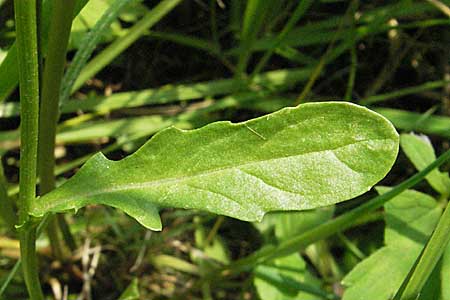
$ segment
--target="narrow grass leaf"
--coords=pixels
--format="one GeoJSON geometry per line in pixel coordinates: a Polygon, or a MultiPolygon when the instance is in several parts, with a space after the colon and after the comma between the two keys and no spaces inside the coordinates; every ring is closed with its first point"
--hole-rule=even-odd
{"type": "Polygon", "coordinates": [[[243,20],[241,35],[240,37],[241,41],[239,48],[239,56],[238,69],[240,75],[246,72],[248,62],[250,57],[253,44],[264,23],[265,15],[269,7],[270,1],[260,0],[249,0],[246,7],[243,20]]]}
{"type": "Polygon", "coordinates": [[[402,97],[408,95],[415,94],[442,87],[450,83],[450,80],[442,80],[438,81],[432,81],[419,85],[402,89],[397,90],[393,92],[382,94],[371,96],[361,100],[358,104],[368,105],[385,101],[402,97]]]}
{"type": "Polygon", "coordinates": [[[104,204],[120,208],[150,229],[161,230],[158,209],[165,207],[200,209],[249,221],[260,220],[266,212],[276,210],[300,210],[325,206],[352,198],[365,192],[386,175],[395,160],[398,149],[398,136],[392,125],[379,115],[354,104],[337,102],[304,104],[296,108],[287,108],[275,113],[242,123],[218,122],[193,131],[184,131],[174,128],[166,129],[156,135],[134,154],[120,161],[115,162],[107,160],[102,154],[97,154],[88,161],[76,175],[60,187],[36,201],[32,209],[32,215],[41,216],[49,212],[57,212],[80,208],[89,204],[104,204]]]}
{"type": "Polygon", "coordinates": [[[145,14],[143,18],[130,29],[127,34],[121,37],[116,40],[93,59],[84,67],[74,84],[72,90],[72,92],[76,91],[83,85],[85,81],[89,79],[95,75],[125,50],[148,30],[171,11],[175,7],[182,1],[180,0],[163,0],[156,5],[152,10],[145,14]]]}
{"type": "Polygon", "coordinates": [[[85,34],[81,42],[79,49],[76,53],[75,56],[65,74],[62,82],[62,86],[60,96],[60,103],[63,103],[67,101],[71,93],[72,87],[80,73],[82,69],[85,65],[103,36],[105,32],[116,19],[124,7],[135,0],[115,0],[109,7],[95,25],[89,33],[85,34]]]}
{"type": "MultiPolygon", "coordinates": [[[[61,109],[62,113],[73,113],[81,110],[85,112],[93,111],[104,114],[114,110],[148,105],[172,103],[178,101],[187,101],[245,91],[249,89],[248,85],[243,83],[241,79],[232,78],[230,79],[221,79],[189,84],[168,85],[157,88],[131,92],[117,93],[107,97],[97,96],[88,98],[84,100],[72,100],[65,103],[61,109]]],[[[311,69],[305,68],[299,69],[284,69],[276,70],[260,74],[254,77],[250,84],[253,87],[257,87],[264,90],[275,90],[277,91],[288,88],[299,82],[306,80],[311,73],[311,69]]],[[[0,118],[4,118],[18,116],[20,112],[18,103],[9,102],[0,104],[0,118]]],[[[259,97],[257,92],[253,92],[255,98],[259,97]]]]}
{"type": "Polygon", "coordinates": [[[395,126],[396,128],[411,131],[420,132],[425,134],[434,135],[439,135],[443,137],[450,138],[450,117],[432,115],[427,118],[423,119],[422,114],[408,111],[395,109],[385,108],[371,108],[375,111],[381,114],[391,121],[395,126]]]}
{"type": "Polygon", "coordinates": [[[314,1],[308,0],[304,1],[300,1],[286,24],[282,30],[275,39],[271,47],[265,52],[263,56],[258,63],[253,72],[253,76],[254,75],[260,72],[264,67],[274,52],[282,43],[286,36],[292,29],[299,20],[307,11],[314,1]]]}

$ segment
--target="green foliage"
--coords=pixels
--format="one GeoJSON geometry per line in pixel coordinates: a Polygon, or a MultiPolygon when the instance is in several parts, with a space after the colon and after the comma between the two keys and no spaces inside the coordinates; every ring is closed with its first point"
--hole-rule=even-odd
{"type": "Polygon", "coordinates": [[[448,244],[445,252],[442,259],[442,263],[440,271],[440,275],[441,281],[440,280],[441,290],[441,296],[442,300],[449,300],[450,298],[450,284],[448,280],[448,278],[450,275],[450,244],[448,244]]]}
{"type": "MultiPolygon", "coordinates": [[[[329,299],[329,295],[321,289],[320,280],[308,270],[306,262],[297,252],[293,254],[276,259],[270,263],[259,264],[253,271],[254,277],[254,284],[261,299],[329,299]]],[[[281,242],[307,231],[329,220],[333,216],[334,206],[298,212],[280,212],[267,214],[264,218],[263,222],[259,224],[255,224],[261,231],[266,232],[273,227],[277,242],[281,242]]]]}
{"type": "Polygon", "coordinates": [[[76,0],[74,13],[53,1],[0,1],[0,194],[1,208],[0,249],[2,256],[0,299],[41,299],[38,276],[47,285],[45,298],[118,299],[297,299],[380,299],[411,300],[450,299],[450,233],[450,207],[441,215],[450,194],[448,139],[450,135],[448,75],[449,14],[448,1],[399,1],[394,3],[332,0],[314,1],[215,0],[205,1],[76,0]],[[413,169],[402,157],[383,183],[393,187],[377,189],[383,193],[373,198],[368,190],[387,173],[396,158],[398,139],[395,129],[418,134],[401,134],[400,143],[406,155],[419,172],[405,179],[413,169]],[[38,130],[42,152],[37,155],[39,187],[34,184],[35,138],[38,130]],[[104,204],[121,209],[149,228],[165,230],[154,234],[119,211],[95,204],[104,204]],[[284,109],[302,102],[343,101],[369,106],[373,111],[348,103],[311,103],[284,109]],[[87,207],[77,216],[51,214],[87,207]],[[13,2],[20,5],[22,18],[14,20],[13,2]],[[39,129],[28,130],[31,119],[35,125],[39,101],[39,129]],[[68,264],[79,264],[75,253],[82,253],[81,272],[68,264]],[[34,103],[19,108],[19,96],[24,104],[32,92],[34,103]],[[214,214],[222,214],[244,220],[263,222],[250,224],[214,214]],[[410,189],[426,178],[428,184],[420,185],[421,193],[410,189]],[[35,252],[45,256],[38,271],[35,252]],[[23,256],[16,261],[19,236],[23,256]],[[34,222],[17,222],[18,207],[22,218],[34,222]],[[23,278],[32,294],[27,298],[23,278]],[[60,187],[44,197],[55,183],[60,187]],[[28,202],[34,218],[28,218],[28,202]],[[16,87],[21,73],[20,94],[16,87]],[[67,285],[69,295],[62,294],[67,285]],[[31,9],[35,2],[40,9],[31,9]]]}
{"type": "Polygon", "coordinates": [[[138,287],[138,279],[136,278],[134,278],[126,289],[121,295],[118,300],[138,300],[140,299],[140,295],[138,287]]]}
{"type": "MultiPolygon", "coordinates": [[[[354,268],[344,279],[344,284],[350,286],[344,295],[344,300],[359,299],[361,294],[370,295],[371,299],[379,300],[392,298],[404,283],[408,284],[410,273],[414,268],[419,255],[423,255],[422,250],[436,226],[439,217],[442,213],[442,206],[432,197],[426,194],[412,190],[407,190],[385,205],[386,222],[385,237],[386,246],[377,251],[354,268]]],[[[400,141],[402,149],[418,170],[422,170],[430,161],[436,160],[434,150],[426,135],[421,137],[413,134],[401,134],[400,141]]],[[[450,245],[448,245],[443,255],[442,264],[435,268],[433,273],[428,279],[418,299],[446,299],[448,284],[446,279],[450,276],[450,271],[447,265],[450,245]]],[[[432,187],[445,196],[450,187],[448,174],[435,169],[427,175],[426,179],[432,187]]],[[[387,192],[390,188],[380,187],[376,189],[381,193],[387,192]]]]}
{"type": "Polygon", "coordinates": [[[279,212],[267,214],[261,223],[256,223],[257,228],[263,232],[273,228],[275,236],[278,241],[282,241],[298,235],[307,231],[329,220],[333,216],[334,210],[333,206],[326,207],[313,210],[309,210],[298,212],[279,212]]]}
{"type": "Polygon", "coordinates": [[[259,265],[254,271],[254,284],[261,299],[288,300],[307,300],[326,299],[326,293],[320,289],[320,281],[307,270],[306,263],[298,253],[275,260],[271,266],[265,265],[259,265]]]}
{"type": "MultiPolygon", "coordinates": [[[[110,29],[111,25],[116,21],[119,13],[124,10],[122,9],[135,0],[117,0],[108,6],[106,3],[102,3],[105,5],[104,12],[100,19],[95,21],[92,25],[92,30],[87,34],[82,34],[77,48],[79,49],[76,54],[70,66],[67,70],[62,83],[61,93],[59,101],[61,104],[67,101],[71,93],[73,84],[91,55],[100,41],[105,35],[106,31],[110,29]]],[[[82,15],[84,11],[91,12],[95,12],[96,17],[103,8],[91,7],[88,5],[73,22],[73,28],[78,20],[79,24],[84,26],[89,24],[86,20],[86,16],[82,15]]],[[[95,5],[103,2],[90,1],[90,3],[95,5]]],[[[72,34],[72,40],[75,39],[73,32],[72,34]]]]}
{"type": "MultiPolygon", "coordinates": [[[[409,189],[393,199],[385,205],[386,217],[385,242],[386,245],[359,264],[344,278],[343,282],[347,287],[343,300],[360,299],[361,295],[374,300],[387,300],[392,298],[401,285],[419,255],[438,220],[442,209],[431,196],[409,189]]],[[[377,190],[383,193],[390,189],[381,187],[377,190]]]]}
{"type": "Polygon", "coordinates": [[[147,227],[156,230],[162,229],[157,210],[164,207],[195,208],[250,221],[260,220],[266,211],[310,209],[343,201],[363,193],[385,176],[396,158],[398,146],[398,136],[393,127],[382,117],[364,108],[345,103],[303,104],[297,108],[287,108],[276,113],[239,124],[224,122],[215,123],[198,130],[184,132],[173,127],[159,133],[133,155],[119,162],[108,161],[101,153],[90,159],[76,175],[62,186],[35,202],[31,213],[37,217],[49,212],[58,212],[77,209],[89,204],[105,204],[120,208],[147,227]]]}
{"type": "MultiPolygon", "coordinates": [[[[405,153],[414,165],[419,171],[423,169],[430,163],[436,159],[436,155],[429,139],[425,136],[420,136],[413,134],[402,134],[400,138],[401,147],[405,153]]],[[[445,196],[450,195],[450,181],[449,174],[441,172],[437,169],[434,169],[426,178],[429,183],[436,191],[445,196]]]]}

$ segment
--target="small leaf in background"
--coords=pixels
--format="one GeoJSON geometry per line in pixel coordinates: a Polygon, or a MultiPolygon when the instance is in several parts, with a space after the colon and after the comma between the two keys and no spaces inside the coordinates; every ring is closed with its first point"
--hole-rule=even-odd
{"type": "MultiPolygon", "coordinates": [[[[204,252],[199,258],[199,255],[193,255],[193,260],[201,265],[206,258],[212,259],[223,264],[230,264],[230,254],[227,246],[221,236],[217,234],[216,230],[211,237],[212,228],[208,233],[205,226],[201,222],[201,218],[199,217],[194,218],[194,223],[196,224],[196,228],[194,232],[195,242],[196,247],[204,252]]],[[[219,216],[219,224],[221,223],[220,218],[224,218],[219,216]]],[[[216,220],[215,227],[217,223],[218,224],[216,220]]]]}
{"type": "Polygon", "coordinates": [[[260,220],[266,212],[278,210],[297,210],[310,209],[329,205],[355,197],[367,191],[387,174],[396,159],[398,148],[398,136],[392,125],[383,117],[363,107],[343,102],[306,103],[295,108],[287,108],[272,114],[241,123],[219,122],[210,124],[200,129],[188,131],[171,128],[164,130],[157,134],[134,154],[120,161],[110,161],[101,154],[93,155],[75,176],[58,188],[33,202],[31,213],[37,217],[49,212],[60,212],[83,207],[90,204],[106,204],[121,209],[148,228],[160,231],[162,227],[158,209],[169,207],[192,209],[199,209],[248,221],[260,220]]]}
{"type": "MultiPolygon", "coordinates": [[[[300,300],[315,299],[326,299],[326,293],[322,291],[320,281],[306,268],[306,264],[303,258],[297,252],[295,254],[278,259],[274,261],[273,265],[260,265],[253,271],[254,275],[254,284],[261,299],[277,299],[292,300],[296,299],[300,300]]],[[[279,242],[311,229],[328,220],[332,217],[334,210],[334,206],[327,207],[298,212],[280,212],[270,213],[266,215],[261,223],[263,226],[255,224],[258,229],[264,233],[273,226],[276,238],[279,242]]]]}
{"type": "Polygon", "coordinates": [[[140,296],[138,284],[138,279],[136,278],[134,278],[124,292],[123,292],[118,300],[139,300],[140,298],[140,296]]]}
{"type": "MultiPolygon", "coordinates": [[[[427,136],[412,134],[401,134],[400,138],[400,142],[402,149],[414,165],[418,171],[423,169],[437,158],[432,145],[427,136]]],[[[426,179],[433,188],[442,195],[450,195],[450,179],[448,173],[440,172],[437,168],[427,175],[426,179]]]]}
{"type": "Polygon", "coordinates": [[[260,265],[255,268],[254,272],[254,283],[260,299],[265,300],[310,300],[327,299],[327,294],[320,289],[322,283],[308,271],[306,267],[306,263],[298,253],[274,260],[273,265],[260,265]]]}
{"type": "MultiPolygon", "coordinates": [[[[360,300],[363,294],[365,299],[378,300],[387,300],[393,297],[415,262],[437,223],[443,210],[431,196],[412,190],[406,190],[385,205],[386,220],[385,239],[385,246],[360,263],[344,278],[343,283],[347,288],[344,294],[343,300],[360,300]]],[[[381,193],[387,192],[390,188],[380,187],[376,189],[381,193]]]]}
{"type": "Polygon", "coordinates": [[[281,241],[292,237],[298,235],[311,229],[329,220],[333,216],[334,210],[334,206],[325,207],[317,209],[298,212],[285,212],[270,214],[267,216],[270,218],[274,218],[275,226],[275,235],[277,240],[281,241]]]}
{"type": "MultiPolygon", "coordinates": [[[[70,45],[70,48],[75,49],[79,49],[82,41],[87,32],[92,29],[103,14],[108,8],[110,4],[103,0],[90,0],[73,21],[70,45]]],[[[104,41],[113,39],[113,33],[120,34],[121,28],[119,22],[114,22],[110,27],[107,32],[104,32],[103,37],[104,41]]]]}

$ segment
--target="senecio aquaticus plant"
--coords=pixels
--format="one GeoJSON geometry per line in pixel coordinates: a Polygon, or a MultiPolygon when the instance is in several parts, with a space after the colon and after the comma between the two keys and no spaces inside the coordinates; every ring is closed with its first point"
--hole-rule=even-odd
{"type": "MultiPolygon", "coordinates": [[[[153,230],[162,230],[159,211],[166,207],[201,210],[249,221],[258,221],[269,211],[311,209],[333,204],[353,198],[366,192],[386,175],[395,161],[399,146],[399,137],[393,125],[379,114],[354,104],[342,102],[306,103],[241,123],[217,122],[195,130],[185,131],[173,127],[163,130],[155,135],[135,153],[119,161],[110,161],[100,153],[94,156],[67,182],[55,189],[53,174],[54,162],[50,157],[54,149],[54,134],[58,113],[58,99],[72,14],[75,1],[55,1],[55,16],[50,27],[47,55],[40,87],[36,11],[36,0],[14,0],[15,8],[21,106],[21,130],[19,216],[18,230],[20,237],[22,267],[30,299],[44,299],[39,280],[35,247],[38,225],[51,214],[76,210],[90,204],[108,205],[122,210],[146,227],[153,230]],[[35,196],[37,165],[41,181],[41,196],[35,196]]],[[[428,172],[448,159],[448,152],[427,168],[392,190],[373,199],[357,209],[325,223],[291,244],[281,245],[280,252],[305,245],[309,242],[323,238],[347,227],[359,216],[377,208],[396,195],[420,181],[428,172]]]]}

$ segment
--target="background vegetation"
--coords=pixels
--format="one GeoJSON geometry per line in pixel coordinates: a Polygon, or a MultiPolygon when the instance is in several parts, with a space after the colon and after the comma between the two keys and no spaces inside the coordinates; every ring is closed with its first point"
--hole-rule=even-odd
{"type": "MultiPolygon", "coordinates": [[[[319,1],[193,0],[135,1],[91,0],[76,2],[75,10],[83,8],[73,21],[61,100],[61,116],[56,130],[57,184],[72,176],[83,162],[99,150],[115,161],[126,157],[158,131],[172,125],[185,129],[196,128],[217,120],[242,121],[300,103],[330,100],[344,100],[367,106],[388,118],[401,133],[415,132],[426,136],[402,135],[401,152],[393,169],[380,185],[395,186],[434,161],[434,152],[440,154],[450,148],[450,30],[450,1],[357,1],[323,0],[319,1]]],[[[438,220],[449,198],[448,163],[414,188],[391,200],[383,209],[370,213],[346,230],[327,239],[300,247],[302,251],[264,264],[253,258],[259,249],[291,240],[335,216],[341,215],[376,195],[375,191],[333,207],[299,213],[277,213],[267,216],[262,223],[254,224],[194,211],[163,210],[163,232],[150,232],[121,212],[105,206],[91,206],[66,219],[57,234],[63,246],[51,249],[46,233],[41,235],[37,244],[45,295],[59,299],[358,299],[390,299],[401,284],[438,220]],[[416,236],[404,228],[409,223],[416,236]]],[[[18,191],[19,113],[16,60],[11,59],[15,40],[13,1],[0,0],[0,191],[2,206],[13,210],[18,191]]],[[[13,223],[6,214],[0,237],[0,277],[3,285],[0,291],[4,299],[27,299],[26,289],[16,263],[20,253],[13,223]]],[[[449,249],[424,289],[423,299],[450,299],[450,254],[449,249]]],[[[40,14],[41,48],[46,51],[51,1],[43,1],[40,14]]],[[[377,191],[383,193],[389,188],[379,187],[377,191]]]]}

